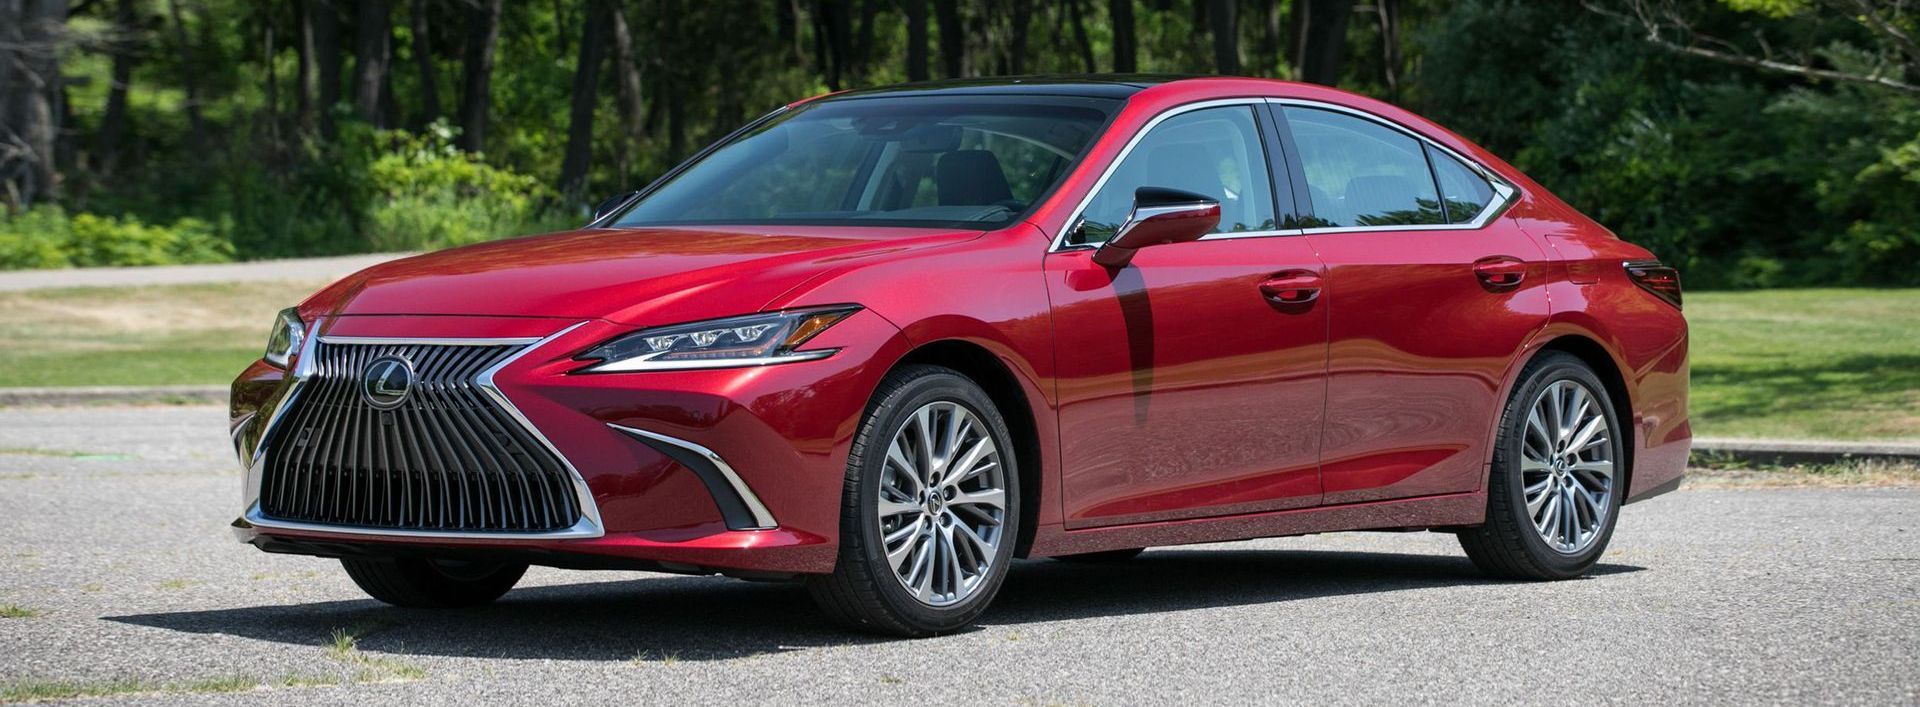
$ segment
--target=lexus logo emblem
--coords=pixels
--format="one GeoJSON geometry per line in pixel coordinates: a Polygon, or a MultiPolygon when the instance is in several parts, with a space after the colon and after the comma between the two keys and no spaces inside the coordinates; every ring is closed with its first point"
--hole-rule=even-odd
{"type": "Polygon", "coordinates": [[[383,356],[372,361],[365,367],[362,391],[363,397],[370,406],[382,410],[390,410],[398,407],[405,402],[414,382],[414,372],[410,362],[398,356],[383,356]]]}

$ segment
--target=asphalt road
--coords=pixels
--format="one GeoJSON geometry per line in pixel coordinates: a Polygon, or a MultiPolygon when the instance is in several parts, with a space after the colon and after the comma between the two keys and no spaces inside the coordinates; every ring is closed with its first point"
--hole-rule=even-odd
{"type": "Polygon", "coordinates": [[[143,703],[566,704],[937,702],[994,704],[1337,703],[1920,703],[1920,489],[1687,490],[1626,509],[1612,549],[1589,579],[1549,584],[1495,583],[1477,576],[1448,535],[1350,534],[1153,550],[1132,562],[1109,566],[1021,562],[978,630],[925,641],[882,640],[847,634],[827,625],[796,586],[640,573],[573,573],[541,569],[493,608],[447,612],[404,612],[364,599],[332,562],[266,554],[233,542],[224,527],[237,509],[239,476],[223,435],[223,410],[196,408],[0,409],[0,603],[35,612],[26,618],[0,618],[0,691],[53,680],[106,691],[171,687],[177,692],[126,694],[104,699],[143,703]],[[356,648],[334,647],[335,630],[359,636],[356,648]],[[271,683],[243,693],[205,692],[271,683]]]}

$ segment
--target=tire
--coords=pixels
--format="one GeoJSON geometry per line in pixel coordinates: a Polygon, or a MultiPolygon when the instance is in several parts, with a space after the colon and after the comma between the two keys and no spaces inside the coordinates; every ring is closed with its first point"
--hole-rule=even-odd
{"type": "Polygon", "coordinates": [[[1560,580],[1584,575],[1604,552],[1617,523],[1627,478],[1622,427],[1604,384],[1584,362],[1568,353],[1549,351],[1528,362],[1503,411],[1488,486],[1485,524],[1457,533],[1467,555],[1482,572],[1496,578],[1524,580],[1560,580]],[[1535,407],[1548,405],[1551,391],[1563,409],[1579,408],[1578,419],[1553,427],[1551,408],[1538,407],[1542,414],[1534,418],[1535,407]],[[1562,452],[1568,446],[1551,440],[1580,442],[1580,433],[1593,419],[1604,420],[1605,427],[1579,449],[1562,452]],[[1594,503],[1592,490],[1597,488],[1601,467],[1607,468],[1605,498],[1594,503]],[[1540,506],[1530,511],[1528,502],[1532,489],[1539,489],[1540,506]],[[1569,515],[1553,516],[1554,509],[1564,505],[1569,515]],[[1585,395],[1585,407],[1574,401],[1582,399],[1573,390],[1585,395]],[[1597,510],[1605,511],[1592,523],[1597,510]]]}
{"type": "Polygon", "coordinates": [[[902,637],[922,637],[951,632],[968,626],[986,609],[1006,577],[1020,530],[1019,468],[1007,424],[986,393],[977,384],[949,368],[912,364],[889,374],[877,389],[852,442],[843,489],[840,547],[834,573],[808,579],[809,592],[824,612],[836,622],[858,630],[902,637]],[[913,432],[923,429],[946,430],[955,419],[976,421],[964,426],[959,440],[943,432],[923,449],[913,432]],[[945,466],[969,461],[966,456],[990,439],[994,450],[956,471],[945,466]],[[965,529],[974,538],[992,538],[990,549],[957,533],[965,529]],[[930,490],[942,493],[938,502],[921,495],[930,490]],[[902,570],[888,559],[890,548],[901,562],[902,570]],[[999,507],[990,505],[997,480],[999,507]]]}
{"type": "Polygon", "coordinates": [[[1130,560],[1145,552],[1145,547],[1097,552],[1055,556],[1051,558],[1057,561],[1075,563],[1116,563],[1130,560]]]}
{"type": "Polygon", "coordinates": [[[342,563],[352,580],[372,598],[391,605],[408,608],[455,608],[479,606],[491,603],[514,587],[527,569],[527,564],[489,564],[405,558],[375,559],[343,558],[342,563]]]}

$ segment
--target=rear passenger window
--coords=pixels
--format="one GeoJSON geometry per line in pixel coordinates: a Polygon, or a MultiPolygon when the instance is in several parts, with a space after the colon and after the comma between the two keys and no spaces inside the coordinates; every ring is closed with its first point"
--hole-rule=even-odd
{"type": "Polygon", "coordinates": [[[1492,199],[1493,189],[1485,179],[1462,163],[1444,152],[1429,146],[1427,150],[1436,175],[1446,216],[1449,223],[1467,223],[1472,221],[1492,199]]]}
{"type": "Polygon", "coordinates": [[[1283,109],[1293,135],[1310,194],[1313,216],[1311,227],[1350,227],[1439,224],[1446,222],[1422,142],[1414,138],[1371,121],[1331,111],[1290,106],[1283,109]]]}

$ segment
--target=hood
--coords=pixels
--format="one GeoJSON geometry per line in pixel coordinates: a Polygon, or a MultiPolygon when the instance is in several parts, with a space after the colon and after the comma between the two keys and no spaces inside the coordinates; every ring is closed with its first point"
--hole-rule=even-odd
{"type": "Polygon", "coordinates": [[[368,268],[328,287],[302,306],[308,315],[444,315],[597,318],[632,325],[648,325],[752,313],[820,272],[851,261],[970,241],[983,232],[869,227],[788,227],[674,227],[593,229],[490,242],[402,259],[368,268]]]}

